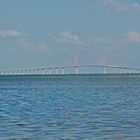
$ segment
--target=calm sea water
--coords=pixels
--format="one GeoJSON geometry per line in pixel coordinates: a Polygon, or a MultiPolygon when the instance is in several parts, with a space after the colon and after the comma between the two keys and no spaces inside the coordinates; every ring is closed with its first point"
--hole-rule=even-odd
{"type": "Polygon", "coordinates": [[[140,76],[136,75],[116,75],[118,76],[108,75],[105,76],[101,75],[68,75],[66,76],[1,76],[0,79],[0,140],[105,140],[140,140],[140,76]]]}

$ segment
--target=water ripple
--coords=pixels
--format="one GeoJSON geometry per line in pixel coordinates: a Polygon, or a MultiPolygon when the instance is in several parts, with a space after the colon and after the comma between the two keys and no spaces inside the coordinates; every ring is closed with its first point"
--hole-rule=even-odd
{"type": "Polygon", "coordinates": [[[140,77],[126,76],[109,76],[81,75],[79,76],[29,76],[25,77],[19,76],[11,79],[10,77],[0,78],[0,139],[5,140],[52,140],[100,140],[104,139],[111,140],[135,140],[140,138],[140,87],[139,80],[140,82],[140,77]]]}

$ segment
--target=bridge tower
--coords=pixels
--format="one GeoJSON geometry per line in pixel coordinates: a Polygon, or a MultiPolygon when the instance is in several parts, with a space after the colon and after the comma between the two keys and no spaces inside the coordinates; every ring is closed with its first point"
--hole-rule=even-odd
{"type": "Polygon", "coordinates": [[[76,55],[75,64],[75,73],[78,74],[79,74],[78,61],[78,59],[76,55]]]}

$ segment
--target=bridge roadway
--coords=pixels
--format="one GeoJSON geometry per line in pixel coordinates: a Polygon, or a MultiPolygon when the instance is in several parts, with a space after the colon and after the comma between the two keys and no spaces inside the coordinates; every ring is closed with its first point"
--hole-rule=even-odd
{"type": "Polygon", "coordinates": [[[61,66],[54,66],[48,67],[32,68],[24,68],[20,69],[22,68],[16,69],[6,69],[0,70],[0,75],[21,75],[38,74],[43,74],[41,75],[46,74],[50,75],[53,74],[66,74],[65,71],[67,69],[75,69],[75,74],[79,74],[80,73],[79,70],[81,68],[102,68],[103,70],[102,69],[102,74],[113,73],[113,74],[117,73],[115,74],[124,73],[140,73],[140,68],[129,67],[125,67],[110,65],[94,65],[90,64],[92,65],[77,65],[61,66]],[[108,71],[112,70],[111,71],[111,72],[108,71]]]}

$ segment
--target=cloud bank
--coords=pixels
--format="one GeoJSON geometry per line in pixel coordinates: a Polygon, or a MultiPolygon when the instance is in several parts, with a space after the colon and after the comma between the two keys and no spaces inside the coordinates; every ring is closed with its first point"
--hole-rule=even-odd
{"type": "Polygon", "coordinates": [[[37,51],[44,51],[48,50],[47,45],[47,43],[45,42],[38,42],[34,43],[28,36],[26,36],[21,32],[15,29],[6,29],[4,30],[0,30],[0,38],[4,38],[9,39],[9,38],[13,39],[16,43],[18,47],[22,47],[20,48],[28,50],[32,51],[34,50],[37,51]]]}
{"type": "Polygon", "coordinates": [[[72,33],[69,31],[65,31],[63,32],[57,33],[57,34],[52,36],[51,39],[51,41],[56,43],[57,44],[69,46],[74,47],[74,46],[77,47],[82,47],[86,48],[90,47],[101,46],[99,47],[103,46],[105,47],[108,46],[114,46],[115,44],[110,38],[106,37],[94,37],[86,38],[82,38],[78,35],[74,33],[72,33]]]}
{"type": "Polygon", "coordinates": [[[52,39],[54,39],[52,40],[59,44],[67,44],[77,46],[86,46],[86,44],[87,42],[79,37],[79,36],[68,31],[63,31],[65,32],[61,32],[56,35],[54,35],[52,39]]]}
{"type": "Polygon", "coordinates": [[[22,33],[16,30],[12,29],[10,30],[0,30],[0,37],[4,37],[5,38],[9,37],[10,38],[15,38],[23,36],[22,35],[22,33]]]}
{"type": "MultiPolygon", "coordinates": [[[[120,49],[121,46],[123,46],[123,44],[128,44],[128,42],[135,43],[140,43],[140,33],[135,31],[130,31],[126,33],[122,34],[120,34],[120,36],[114,39],[113,37],[107,37],[103,36],[97,37],[96,36],[88,38],[83,38],[77,34],[69,31],[63,31],[51,36],[52,37],[45,42],[34,42],[26,36],[23,36],[23,35],[20,31],[12,29],[10,30],[0,30],[0,37],[5,38],[13,38],[16,42],[19,47],[29,50],[33,50],[40,51],[38,50],[48,51],[50,48],[51,50],[54,49],[50,46],[64,46],[61,48],[62,50],[68,47],[71,48],[83,48],[83,50],[93,49],[98,51],[102,53],[106,53],[111,52],[117,49],[120,49]]],[[[56,47],[55,48],[56,50],[56,47]]]]}
{"type": "Polygon", "coordinates": [[[138,3],[134,2],[133,2],[130,4],[125,4],[121,2],[123,1],[119,0],[98,0],[96,1],[100,1],[103,5],[114,8],[115,9],[119,11],[126,12],[136,12],[140,11],[140,5],[138,3]]]}
{"type": "Polygon", "coordinates": [[[126,33],[125,32],[124,36],[127,40],[133,43],[140,43],[140,33],[139,32],[131,31],[126,33]]]}

